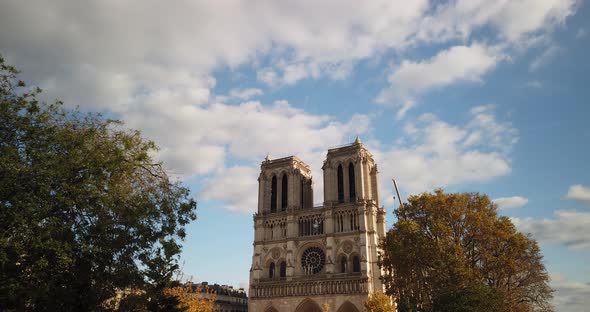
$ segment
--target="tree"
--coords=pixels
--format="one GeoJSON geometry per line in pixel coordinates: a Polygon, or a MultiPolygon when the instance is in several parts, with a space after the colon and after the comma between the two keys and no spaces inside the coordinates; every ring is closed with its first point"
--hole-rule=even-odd
{"type": "Polygon", "coordinates": [[[395,311],[392,304],[390,297],[385,294],[381,293],[374,293],[370,294],[368,300],[364,304],[365,311],[370,312],[391,312],[395,311]]]}
{"type": "Polygon", "coordinates": [[[507,310],[502,297],[498,290],[486,285],[475,285],[457,290],[451,290],[438,295],[433,301],[433,311],[442,312],[501,312],[507,310]]]}
{"type": "Polygon", "coordinates": [[[204,290],[200,284],[194,287],[192,283],[187,283],[184,285],[180,285],[170,288],[165,291],[165,294],[178,298],[179,302],[177,307],[187,312],[213,312],[217,310],[217,305],[215,304],[216,298],[216,294],[208,289],[207,286],[204,290]]]}
{"type": "Polygon", "coordinates": [[[138,131],[125,130],[120,122],[106,119],[99,115],[66,110],[60,102],[50,104],[40,103],[37,98],[40,89],[26,87],[24,82],[17,80],[17,72],[14,67],[6,65],[0,55],[0,281],[0,310],[83,311],[106,309],[104,302],[120,291],[142,289],[149,293],[154,281],[158,280],[165,285],[170,281],[169,272],[176,268],[177,257],[181,249],[180,241],[185,237],[185,225],[195,219],[196,202],[191,198],[187,188],[169,178],[159,162],[155,162],[151,156],[157,148],[154,143],[143,138],[138,131]]]}
{"type": "Polygon", "coordinates": [[[398,220],[387,234],[382,246],[383,252],[380,264],[387,273],[383,277],[388,293],[397,298],[400,311],[433,311],[433,301],[447,304],[450,299],[482,298],[492,300],[497,292],[505,311],[551,311],[552,290],[548,285],[548,277],[537,242],[530,237],[518,232],[509,218],[497,215],[496,206],[487,196],[474,193],[446,194],[440,189],[433,193],[425,193],[410,197],[407,203],[394,212],[398,220]]]}

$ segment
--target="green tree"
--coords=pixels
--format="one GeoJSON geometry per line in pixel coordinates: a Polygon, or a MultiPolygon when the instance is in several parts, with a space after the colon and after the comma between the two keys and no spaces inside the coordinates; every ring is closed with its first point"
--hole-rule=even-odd
{"type": "Polygon", "coordinates": [[[383,279],[389,294],[397,298],[400,311],[433,311],[433,300],[439,299],[446,302],[450,299],[475,297],[474,293],[485,299],[478,287],[487,286],[501,297],[503,305],[507,311],[553,311],[550,302],[552,291],[548,284],[548,277],[537,242],[530,237],[518,232],[509,218],[497,215],[496,206],[487,196],[474,193],[446,194],[440,189],[433,193],[425,193],[415,196],[411,196],[406,204],[395,212],[397,220],[392,229],[389,230],[382,245],[383,250],[381,264],[386,273],[383,279]]]}
{"type": "Polygon", "coordinates": [[[148,295],[157,283],[169,284],[172,271],[177,268],[177,257],[181,249],[180,241],[185,237],[185,225],[195,219],[196,202],[191,198],[188,189],[169,178],[159,162],[155,162],[150,155],[156,150],[156,144],[141,137],[139,132],[124,129],[120,122],[105,119],[99,115],[83,113],[64,109],[60,102],[45,104],[38,101],[39,89],[26,87],[24,82],[17,80],[17,71],[0,57],[0,282],[0,310],[71,311],[105,310],[104,302],[118,292],[128,290],[144,290],[148,295]]]}
{"type": "Polygon", "coordinates": [[[439,294],[433,301],[433,311],[442,312],[500,312],[507,311],[507,307],[505,305],[501,294],[496,289],[486,285],[475,285],[457,290],[452,290],[439,294]]]}
{"type": "Polygon", "coordinates": [[[381,293],[374,293],[370,294],[368,300],[364,304],[365,311],[370,312],[393,312],[394,310],[390,297],[385,294],[381,293]]]}

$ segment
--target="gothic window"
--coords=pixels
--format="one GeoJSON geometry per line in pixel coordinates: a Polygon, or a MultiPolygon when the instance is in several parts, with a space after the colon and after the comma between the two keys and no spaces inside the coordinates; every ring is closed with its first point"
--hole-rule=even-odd
{"type": "Polygon", "coordinates": [[[347,271],[347,260],[346,256],[342,256],[341,259],[340,263],[341,267],[341,273],[346,273],[347,271]]]}
{"type": "Polygon", "coordinates": [[[277,206],[277,180],[276,176],[273,176],[271,184],[270,209],[271,212],[276,212],[277,206]]]}
{"type": "Polygon", "coordinates": [[[359,229],[358,222],[358,216],[356,210],[348,210],[344,211],[339,211],[333,214],[334,224],[334,230],[336,233],[345,232],[355,231],[359,229]]]}
{"type": "Polygon", "coordinates": [[[337,216],[336,214],[336,223],[337,229],[336,227],[336,232],[343,232],[344,230],[343,225],[343,218],[342,214],[338,214],[337,216]]]}
{"type": "Polygon", "coordinates": [[[343,202],[344,200],[344,189],[343,174],[343,170],[341,165],[339,165],[337,171],[337,178],[338,196],[338,200],[339,202],[343,202]]]}
{"type": "Polygon", "coordinates": [[[306,216],[301,216],[298,221],[299,227],[299,236],[321,235],[325,232],[323,228],[324,224],[324,219],[322,215],[310,215],[306,216]]]}
{"type": "Polygon", "coordinates": [[[286,210],[288,203],[288,180],[287,175],[283,175],[282,181],[281,208],[283,211],[286,210]]]}
{"type": "Polygon", "coordinates": [[[350,201],[354,202],[355,201],[356,201],[355,179],[354,167],[355,166],[351,163],[350,163],[348,168],[349,186],[350,201]]]}
{"type": "Polygon", "coordinates": [[[322,249],[318,247],[310,247],[304,251],[301,260],[302,268],[304,273],[308,275],[315,274],[319,273],[323,268],[325,260],[325,255],[322,249]]]}
{"type": "Polygon", "coordinates": [[[360,260],[358,256],[354,256],[353,259],[353,272],[360,272],[360,260]]]}
{"type": "Polygon", "coordinates": [[[274,278],[275,272],[275,264],[273,263],[271,263],[269,267],[269,278],[274,278]]]}
{"type": "Polygon", "coordinates": [[[282,261],[280,265],[280,277],[282,278],[286,277],[286,262],[284,261],[282,261]]]}

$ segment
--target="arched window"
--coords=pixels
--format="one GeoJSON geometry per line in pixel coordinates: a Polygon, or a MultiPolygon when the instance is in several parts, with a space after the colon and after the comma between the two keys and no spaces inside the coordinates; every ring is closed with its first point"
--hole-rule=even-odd
{"type": "Polygon", "coordinates": [[[346,273],[347,271],[347,260],[346,256],[342,256],[341,259],[341,265],[340,263],[341,269],[341,273],[346,273]]]}
{"type": "Polygon", "coordinates": [[[354,256],[353,259],[353,272],[360,272],[360,260],[358,256],[354,256]]]}
{"type": "Polygon", "coordinates": [[[343,175],[343,169],[341,165],[339,165],[337,171],[337,178],[338,196],[338,200],[339,202],[343,202],[344,200],[344,194],[343,175]]]}
{"type": "Polygon", "coordinates": [[[352,163],[350,163],[348,169],[349,187],[350,201],[352,202],[356,201],[356,195],[355,182],[355,178],[354,167],[352,163]]]}
{"type": "Polygon", "coordinates": [[[288,180],[287,175],[283,175],[282,182],[282,190],[281,207],[282,211],[286,210],[288,203],[288,180]]]}
{"type": "Polygon", "coordinates": [[[284,261],[282,261],[280,265],[280,277],[282,278],[286,277],[286,262],[284,261]]]}
{"type": "Polygon", "coordinates": [[[269,278],[274,278],[275,272],[275,264],[273,263],[271,263],[269,267],[269,278]]]}
{"type": "Polygon", "coordinates": [[[277,180],[276,176],[273,176],[271,184],[270,209],[271,212],[276,212],[277,206],[277,180]]]}

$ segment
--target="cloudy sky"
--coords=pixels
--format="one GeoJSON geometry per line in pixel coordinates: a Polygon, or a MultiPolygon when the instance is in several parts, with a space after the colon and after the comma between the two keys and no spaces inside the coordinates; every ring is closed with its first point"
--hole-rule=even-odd
{"type": "Polygon", "coordinates": [[[396,176],[404,196],[443,187],[449,191],[475,191],[489,194],[501,208],[500,213],[512,217],[520,230],[534,235],[541,243],[556,294],[555,303],[560,311],[582,311],[590,302],[590,224],[590,91],[588,83],[590,44],[590,7],[580,0],[476,1],[263,1],[30,1],[4,0],[0,2],[0,52],[8,62],[20,68],[24,79],[43,88],[46,100],[61,98],[67,105],[120,118],[162,146],[158,155],[170,172],[186,181],[198,201],[199,220],[191,225],[183,256],[185,273],[194,279],[246,286],[253,240],[252,214],[256,210],[258,165],[268,152],[272,158],[296,154],[313,168],[316,203],[322,202],[321,164],[329,147],[351,142],[359,134],[380,165],[382,202],[390,212],[395,206],[389,179],[396,176]]]}

